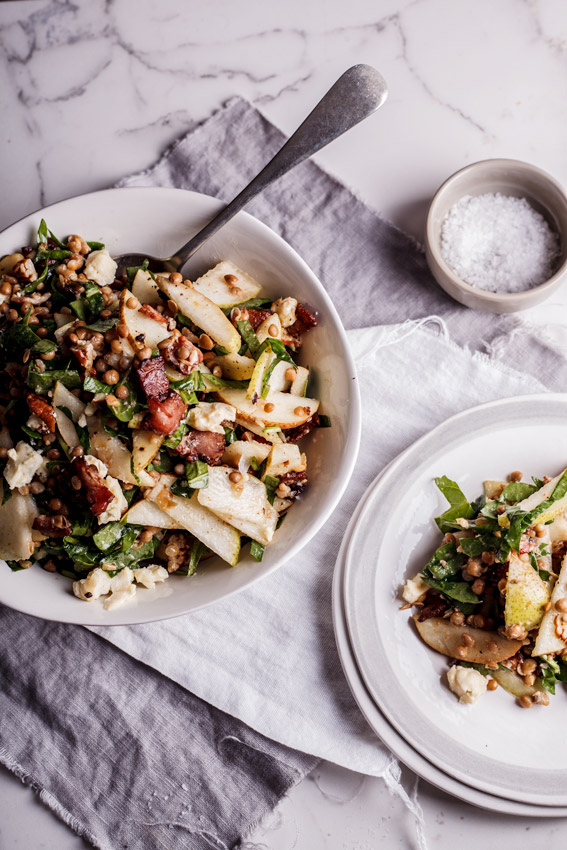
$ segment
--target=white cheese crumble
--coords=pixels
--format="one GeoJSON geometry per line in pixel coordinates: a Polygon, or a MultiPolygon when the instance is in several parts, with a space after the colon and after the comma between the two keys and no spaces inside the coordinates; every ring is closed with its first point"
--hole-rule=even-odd
{"type": "Polygon", "coordinates": [[[404,587],[402,594],[403,599],[410,604],[414,604],[430,587],[423,581],[422,574],[418,573],[414,578],[407,581],[404,587]]]}
{"type": "Polygon", "coordinates": [[[134,577],[137,583],[141,584],[149,589],[153,589],[156,583],[164,582],[169,576],[168,571],[160,565],[153,564],[146,567],[139,568],[133,570],[134,577]]]}
{"type": "Polygon", "coordinates": [[[111,587],[111,579],[105,571],[98,567],[89,572],[86,578],[73,582],[73,594],[84,601],[92,601],[109,592],[111,587]]]}
{"type": "Polygon", "coordinates": [[[85,428],[87,427],[87,419],[85,413],[83,413],[79,418],[77,422],[77,423],[80,427],[85,428]]]}
{"type": "Polygon", "coordinates": [[[277,313],[283,328],[286,328],[294,324],[296,320],[297,299],[290,297],[280,298],[272,304],[272,311],[277,313]]]}
{"type": "Polygon", "coordinates": [[[482,675],[479,671],[473,668],[466,668],[459,665],[455,665],[450,668],[447,674],[448,683],[451,690],[459,699],[459,702],[469,704],[475,703],[482,694],[486,691],[487,687],[486,677],[482,675]]]}
{"type": "Polygon", "coordinates": [[[228,404],[219,402],[207,403],[209,402],[201,402],[191,409],[187,421],[190,426],[197,430],[210,432],[224,434],[224,430],[220,423],[226,420],[235,422],[236,412],[235,408],[228,404]]]}
{"type": "Polygon", "coordinates": [[[90,465],[96,466],[95,467],[101,476],[101,477],[105,478],[108,474],[108,470],[105,464],[97,458],[89,454],[84,456],[85,461],[90,465]]]}
{"type": "Polygon", "coordinates": [[[134,597],[136,593],[136,586],[133,584],[129,584],[125,589],[113,592],[104,600],[103,605],[106,610],[113,610],[123,605],[134,597]]]}
{"type": "Polygon", "coordinates": [[[105,511],[98,516],[99,525],[114,521],[119,521],[124,513],[128,509],[128,504],[121,488],[119,481],[108,474],[104,480],[104,485],[113,493],[113,498],[107,507],[105,511]]]}
{"type": "Polygon", "coordinates": [[[112,593],[127,589],[132,583],[134,579],[133,571],[129,567],[125,567],[110,580],[110,589],[112,593]]]}
{"type": "Polygon", "coordinates": [[[106,250],[98,250],[90,253],[87,258],[83,271],[89,280],[103,286],[112,284],[114,280],[117,267],[117,264],[106,250]]]}
{"type": "Polygon", "coordinates": [[[26,443],[20,440],[15,449],[9,449],[8,454],[8,460],[4,473],[5,479],[11,489],[21,487],[30,483],[35,475],[42,466],[44,462],[42,455],[34,450],[26,443]]]}

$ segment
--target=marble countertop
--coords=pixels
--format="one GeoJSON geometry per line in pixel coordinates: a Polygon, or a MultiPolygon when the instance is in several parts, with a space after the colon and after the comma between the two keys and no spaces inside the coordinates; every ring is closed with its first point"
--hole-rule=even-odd
{"type": "MultiPolygon", "coordinates": [[[[145,0],[30,0],[0,3],[2,179],[1,228],[37,208],[69,196],[109,186],[122,176],[150,165],[168,145],[235,93],[248,98],[284,131],[291,132],[344,68],[361,61],[377,66],[389,83],[389,102],[373,120],[359,126],[317,156],[318,162],[345,182],[373,208],[420,240],[428,204],[438,185],[454,170],[482,158],[507,157],[530,161],[567,183],[567,21],[563,0],[349,0],[291,0],[277,5],[260,0],[208,0],[206,4],[145,0]]],[[[249,840],[271,850],[307,847],[317,850],[371,850],[379,845],[403,848],[415,846],[412,823],[400,803],[390,798],[382,783],[325,764],[301,784],[249,840]]],[[[470,850],[497,837],[501,847],[564,847],[566,821],[541,821],[492,815],[462,804],[421,782],[420,793],[430,848],[470,850]]],[[[0,771],[0,846],[8,848],[53,848],[72,850],[86,845],[59,823],[9,773],[0,771]]]]}

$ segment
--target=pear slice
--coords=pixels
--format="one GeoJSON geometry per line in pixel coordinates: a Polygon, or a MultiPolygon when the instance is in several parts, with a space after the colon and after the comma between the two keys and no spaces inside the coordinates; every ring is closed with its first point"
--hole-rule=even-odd
{"type": "Polygon", "coordinates": [[[503,491],[507,485],[507,482],[498,480],[485,480],[483,484],[486,496],[488,500],[495,500],[499,499],[503,491]]]}
{"type": "Polygon", "coordinates": [[[132,506],[123,519],[129,524],[147,526],[168,529],[178,529],[182,527],[179,523],[162,510],[153,502],[146,499],[142,499],[132,506]]]}
{"type": "Polygon", "coordinates": [[[261,287],[251,276],[241,270],[231,261],[223,260],[193,283],[194,288],[218,306],[222,308],[232,307],[247,300],[254,298],[259,294],[261,287]]]}
{"type": "Polygon", "coordinates": [[[197,497],[200,504],[237,529],[242,533],[263,544],[271,543],[278,519],[278,514],[268,500],[266,486],[252,475],[244,475],[242,481],[236,484],[229,479],[233,469],[221,467],[209,467],[209,481],[208,486],[197,491],[197,497]]]}
{"type": "Polygon", "coordinates": [[[132,285],[132,293],[138,300],[142,304],[146,304],[154,306],[159,305],[163,303],[160,296],[158,287],[149,272],[139,269],[137,272],[132,285]]]}
{"type": "Polygon", "coordinates": [[[548,585],[541,578],[531,565],[529,560],[524,560],[513,549],[510,555],[506,590],[505,613],[505,626],[520,625],[529,631],[539,625],[543,617],[545,607],[550,597],[550,591],[548,585]]]}
{"type": "Polygon", "coordinates": [[[92,454],[94,455],[106,465],[109,474],[123,482],[145,486],[151,486],[155,484],[154,479],[143,469],[138,473],[133,472],[133,457],[128,448],[117,438],[107,433],[103,428],[99,419],[95,417],[88,417],[88,426],[92,454]]]}
{"type": "Polygon", "coordinates": [[[270,392],[262,404],[261,399],[255,404],[248,398],[246,390],[220,388],[215,392],[221,400],[235,407],[237,414],[241,419],[267,427],[268,426],[279,426],[286,429],[297,427],[305,422],[315,414],[319,406],[319,401],[315,399],[305,398],[300,399],[288,393],[278,392],[270,392]],[[272,410],[266,411],[264,405],[269,402],[272,406],[272,410]]]}
{"type": "Polygon", "coordinates": [[[281,433],[277,431],[271,432],[266,432],[263,425],[254,423],[236,415],[235,424],[240,426],[261,437],[271,443],[278,443],[283,441],[282,438],[281,433]]]}
{"type": "Polygon", "coordinates": [[[556,581],[551,596],[551,605],[549,609],[544,615],[539,630],[533,652],[534,657],[563,651],[567,645],[567,615],[558,611],[555,606],[559,599],[567,599],[567,555],[563,561],[559,576],[556,581]]]}
{"type": "Polygon", "coordinates": [[[241,464],[244,464],[247,468],[254,457],[259,465],[267,458],[271,450],[270,444],[262,443],[253,440],[251,441],[239,440],[232,443],[227,446],[222,457],[222,463],[238,469],[241,464]]]}
{"type": "Polygon", "coordinates": [[[301,453],[297,444],[291,443],[274,444],[269,455],[265,471],[265,476],[278,477],[290,472],[303,472],[306,468],[306,458],[305,454],[301,453]]]}
{"type": "Polygon", "coordinates": [[[154,349],[158,347],[158,344],[169,337],[171,333],[166,322],[158,321],[140,312],[140,303],[136,300],[137,306],[133,308],[128,306],[133,296],[129,290],[125,289],[120,296],[120,321],[127,327],[129,340],[135,348],[141,345],[154,349]]]}
{"type": "Polygon", "coordinates": [[[195,289],[188,283],[172,283],[169,278],[159,274],[156,279],[159,287],[177,306],[181,313],[213,339],[217,343],[222,346],[229,352],[238,352],[242,343],[241,336],[219,307],[203,294],[195,289]]]}
{"type": "Polygon", "coordinates": [[[249,382],[248,388],[246,391],[246,398],[255,404],[257,400],[261,398],[264,377],[269,367],[276,357],[270,349],[265,349],[258,359],[249,382]]]}
{"type": "Polygon", "coordinates": [[[134,473],[139,475],[140,471],[144,470],[157,454],[164,439],[164,436],[145,430],[134,430],[132,437],[133,441],[132,461],[134,473]]]}
{"type": "Polygon", "coordinates": [[[290,392],[293,396],[305,397],[307,392],[307,387],[309,379],[309,371],[306,367],[299,366],[297,369],[296,376],[291,385],[290,392]]]}
{"type": "Polygon", "coordinates": [[[52,401],[56,419],[57,427],[65,443],[72,449],[78,446],[80,442],[76,429],[74,425],[84,413],[86,405],[61,383],[57,381],[54,388],[53,397],[52,401]],[[66,407],[71,414],[73,421],[59,408],[66,407]]]}
{"type": "Polygon", "coordinates": [[[521,641],[508,639],[496,632],[491,632],[464,625],[458,627],[445,618],[432,618],[419,622],[417,613],[413,618],[421,638],[433,649],[449,657],[481,664],[492,663],[499,663],[513,656],[522,645],[521,641]],[[468,635],[474,642],[469,646],[465,657],[458,651],[463,645],[463,635],[468,635]]]}
{"type": "Polygon", "coordinates": [[[256,335],[259,342],[262,343],[267,339],[271,338],[280,340],[282,339],[283,331],[280,318],[277,313],[273,313],[262,321],[256,330],[256,335]],[[275,333],[273,332],[275,328],[275,333]]]}
{"type": "MultiPolygon", "coordinates": [[[[565,473],[565,469],[563,471],[541,487],[541,488],[519,503],[518,506],[522,511],[531,512],[541,504],[550,498],[557,485],[565,473]]],[[[556,517],[563,513],[567,508],[567,495],[564,498],[558,499],[546,510],[536,517],[536,522],[540,524],[544,524],[551,521],[556,517]]]]}
{"type": "MultiPolygon", "coordinates": [[[[0,505],[0,558],[7,560],[27,560],[33,555],[34,549],[32,534],[32,524],[38,512],[33,497],[29,495],[25,496],[15,490],[8,501],[0,505]]],[[[3,498],[4,486],[0,480],[0,502],[3,498]]]]}
{"type": "Polygon", "coordinates": [[[234,353],[219,356],[213,361],[213,365],[217,365],[221,368],[223,378],[231,380],[249,380],[252,376],[254,369],[256,365],[256,361],[252,358],[233,352],[234,353]]]}

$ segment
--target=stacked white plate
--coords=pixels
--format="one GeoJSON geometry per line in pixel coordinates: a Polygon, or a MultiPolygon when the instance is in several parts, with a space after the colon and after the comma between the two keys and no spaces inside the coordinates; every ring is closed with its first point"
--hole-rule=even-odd
{"type": "Polygon", "coordinates": [[[400,610],[400,590],[406,579],[419,571],[439,543],[439,533],[432,519],[447,507],[432,479],[443,474],[458,482],[471,500],[481,492],[483,479],[504,479],[512,470],[522,470],[526,481],[532,476],[554,475],[567,465],[567,395],[549,395],[502,400],[471,409],[443,423],[394,460],[370,486],[351,520],[336,563],[333,590],[334,625],[339,654],[354,697],[374,731],[403,763],[437,787],[474,805],[504,813],[542,817],[567,816],[567,737],[564,732],[567,703],[566,687],[560,684],[548,707],[520,708],[512,696],[501,689],[485,693],[475,705],[461,705],[446,686],[447,659],[429,648],[418,637],[409,612],[400,610]]]}

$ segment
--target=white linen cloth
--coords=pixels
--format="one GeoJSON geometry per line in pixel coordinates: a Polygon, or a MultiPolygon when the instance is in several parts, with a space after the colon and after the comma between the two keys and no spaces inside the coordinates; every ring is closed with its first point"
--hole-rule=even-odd
{"type": "Polygon", "coordinates": [[[360,378],[363,418],[361,449],[352,480],[337,510],[319,533],[292,562],[286,563],[278,572],[228,600],[194,614],[150,625],[95,628],[91,629],[146,664],[150,665],[209,703],[238,718],[275,741],[363,773],[385,777],[392,787],[396,785],[391,755],[368,727],[355,703],[341,669],[332,627],[331,584],[335,559],[348,521],[364,490],[385,465],[427,431],[455,413],[483,402],[546,389],[534,378],[492,362],[487,356],[459,347],[449,339],[443,320],[432,316],[422,321],[350,331],[349,336],[360,378]]]}

